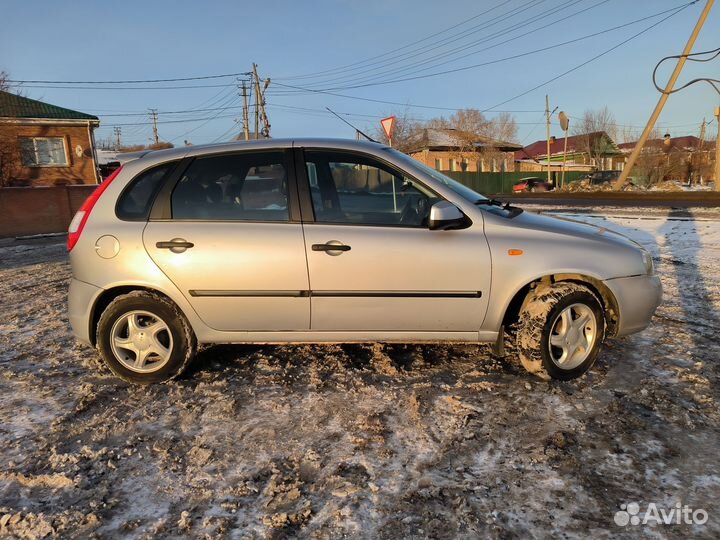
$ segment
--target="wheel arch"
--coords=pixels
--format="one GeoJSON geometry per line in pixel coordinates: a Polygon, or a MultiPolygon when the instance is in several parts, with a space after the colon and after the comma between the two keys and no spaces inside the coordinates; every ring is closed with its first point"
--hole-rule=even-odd
{"type": "Polygon", "coordinates": [[[586,286],[594,293],[600,302],[605,314],[607,336],[614,336],[617,331],[619,319],[619,309],[617,300],[612,292],[600,279],[580,273],[555,273],[536,278],[528,282],[518,289],[505,308],[502,325],[506,328],[510,328],[518,319],[520,311],[531,290],[542,284],[551,284],[561,282],[572,282],[586,286]]]}
{"type": "Polygon", "coordinates": [[[89,332],[90,342],[94,348],[97,344],[97,326],[102,314],[114,299],[121,295],[136,291],[145,291],[161,297],[173,304],[179,312],[185,315],[183,311],[171,297],[158,289],[146,286],[136,285],[118,285],[102,291],[96,299],[92,307],[89,319],[89,332]]]}

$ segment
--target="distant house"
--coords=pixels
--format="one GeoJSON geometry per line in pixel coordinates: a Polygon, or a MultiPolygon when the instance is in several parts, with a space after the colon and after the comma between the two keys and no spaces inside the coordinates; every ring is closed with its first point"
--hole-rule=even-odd
{"type": "MultiPolygon", "coordinates": [[[[701,142],[699,138],[694,136],[668,137],[661,139],[648,139],[644,146],[643,151],[667,151],[694,152],[700,150],[701,142]]],[[[628,142],[616,145],[625,154],[630,154],[638,142],[628,142]]],[[[715,141],[704,141],[702,148],[702,152],[707,152],[715,149],[715,141]]]]}
{"type": "MultiPolygon", "coordinates": [[[[656,180],[670,179],[686,181],[704,181],[713,177],[713,168],[715,149],[715,141],[709,141],[701,142],[700,138],[693,136],[670,137],[668,133],[664,138],[650,139],[646,141],[638,160],[639,169],[655,169],[651,171],[644,171],[652,180],[652,172],[659,176],[656,180]]],[[[637,141],[618,144],[619,149],[627,156],[635,149],[637,141]]]]}
{"type": "Polygon", "coordinates": [[[497,140],[487,137],[465,134],[453,129],[441,129],[427,128],[422,130],[416,138],[409,143],[408,154],[426,165],[440,171],[489,172],[495,172],[514,171],[514,152],[522,147],[518,144],[497,140]]]}
{"type": "MultiPolygon", "coordinates": [[[[571,136],[567,138],[567,164],[569,169],[580,170],[621,170],[625,161],[625,156],[607,133],[602,131],[571,136]]],[[[554,166],[561,167],[565,151],[565,138],[550,137],[550,153],[548,157],[547,140],[537,141],[515,153],[515,159],[519,170],[528,171],[535,171],[546,170],[549,162],[552,171],[554,166]]]]}
{"type": "Polygon", "coordinates": [[[0,90],[0,186],[38,186],[80,184],[97,184],[98,180],[93,130],[99,126],[98,117],[5,92],[0,90]]]}

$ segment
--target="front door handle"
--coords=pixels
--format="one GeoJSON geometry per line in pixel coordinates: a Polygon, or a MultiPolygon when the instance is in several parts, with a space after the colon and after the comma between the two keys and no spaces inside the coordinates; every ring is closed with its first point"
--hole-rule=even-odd
{"type": "Polygon", "coordinates": [[[175,238],[169,241],[160,241],[156,243],[156,247],[160,249],[168,249],[175,253],[181,253],[190,248],[194,247],[194,244],[185,240],[181,238],[175,238]]]}
{"type": "Polygon", "coordinates": [[[323,244],[312,244],[312,251],[337,252],[343,252],[351,250],[351,246],[338,243],[327,243],[323,244]]]}

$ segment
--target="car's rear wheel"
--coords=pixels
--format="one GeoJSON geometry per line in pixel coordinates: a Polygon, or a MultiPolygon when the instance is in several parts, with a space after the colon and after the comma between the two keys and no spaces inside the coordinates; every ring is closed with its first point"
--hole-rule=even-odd
{"type": "Polygon", "coordinates": [[[190,363],[195,353],[196,341],[188,322],[178,308],[166,298],[146,291],[134,291],[115,298],[103,312],[98,323],[97,334],[97,347],[104,362],[116,375],[128,382],[139,384],[148,384],[166,381],[181,374],[190,363]]]}
{"type": "Polygon", "coordinates": [[[552,378],[562,380],[574,379],[587,372],[594,363],[605,335],[605,321],[602,306],[595,294],[587,287],[581,284],[568,282],[563,282],[550,285],[541,285],[532,291],[521,308],[517,330],[517,338],[518,350],[521,362],[527,371],[544,379],[552,378]]]}

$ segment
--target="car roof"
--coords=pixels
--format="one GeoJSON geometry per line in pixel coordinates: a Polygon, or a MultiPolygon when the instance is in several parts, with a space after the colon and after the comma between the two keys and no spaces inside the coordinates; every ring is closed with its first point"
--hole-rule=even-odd
{"type": "Polygon", "coordinates": [[[178,158],[226,152],[238,150],[287,148],[296,147],[326,147],[341,150],[363,150],[373,152],[388,146],[375,142],[336,138],[307,138],[289,138],[267,139],[246,141],[242,140],[222,143],[185,146],[176,148],[141,152],[135,153],[135,157],[145,160],[161,161],[178,158]]]}

